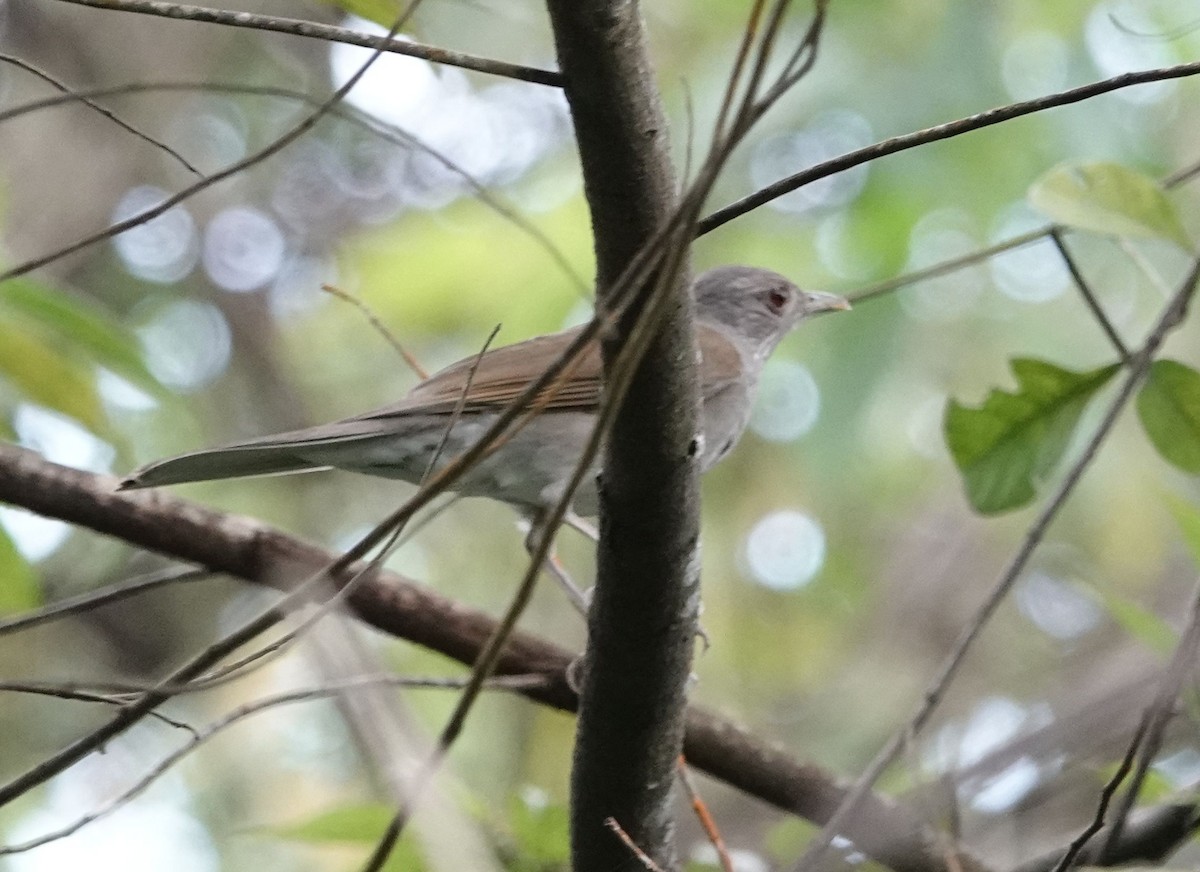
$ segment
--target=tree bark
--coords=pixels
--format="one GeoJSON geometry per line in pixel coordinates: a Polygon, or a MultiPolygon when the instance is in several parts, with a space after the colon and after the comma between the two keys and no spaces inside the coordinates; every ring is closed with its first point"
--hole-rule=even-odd
{"type": "MultiPolygon", "coordinates": [[[[688,276],[680,269],[648,350],[640,361],[608,436],[602,462],[600,539],[571,785],[572,858],[575,872],[623,868],[632,860],[629,851],[604,824],[611,817],[661,869],[675,868],[672,803],[674,768],[683,743],[686,682],[689,674],[698,603],[698,472],[694,454],[698,400],[688,276]]],[[[576,134],[594,233],[599,310],[610,303],[615,281],[672,215],[676,202],[674,178],[667,147],[666,125],[647,52],[639,4],[626,0],[549,0],[548,6],[576,134]]],[[[645,292],[622,316],[613,337],[605,342],[606,375],[644,309],[645,292]]]]}
{"type": "MultiPolygon", "coordinates": [[[[329,566],[339,556],[257,521],[208,509],[161,491],[116,492],[117,480],[47,462],[35,453],[0,443],[0,501],[253,583],[284,588],[329,566]]],[[[685,751],[691,764],[753,796],[821,826],[847,794],[837,777],[817,766],[799,762],[780,747],[761,741],[729,720],[693,706],[688,710],[685,751]]],[[[496,626],[489,616],[384,569],[358,584],[347,602],[360,619],[385,633],[420,644],[470,666],[496,626]]],[[[885,797],[870,794],[861,805],[857,816],[847,824],[845,835],[872,858],[898,872],[956,872],[981,868],[962,853],[948,854],[921,821],[885,797]]],[[[571,654],[545,640],[518,631],[509,638],[497,674],[543,674],[544,684],[520,690],[523,697],[566,711],[575,711],[577,699],[563,677],[571,654]]],[[[352,567],[333,581],[340,586],[353,576],[359,567],[352,567]]]]}

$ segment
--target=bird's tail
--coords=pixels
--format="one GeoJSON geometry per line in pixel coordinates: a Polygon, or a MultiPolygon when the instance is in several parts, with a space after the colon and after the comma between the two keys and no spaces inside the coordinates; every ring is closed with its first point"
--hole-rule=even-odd
{"type": "Polygon", "coordinates": [[[123,490],[202,481],[289,473],[321,469],[325,467],[297,455],[292,445],[267,443],[234,445],[192,452],[152,463],[136,470],[120,482],[119,489],[123,490]]]}

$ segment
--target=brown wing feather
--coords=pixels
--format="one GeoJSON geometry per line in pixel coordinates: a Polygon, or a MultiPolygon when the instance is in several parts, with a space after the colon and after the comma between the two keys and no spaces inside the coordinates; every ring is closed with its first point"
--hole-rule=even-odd
{"type": "MultiPolygon", "coordinates": [[[[470,389],[463,408],[467,411],[501,410],[524,391],[529,382],[551,365],[579,332],[580,327],[560,333],[538,337],[489,351],[483,355],[467,357],[448,366],[413,388],[405,398],[395,404],[357,417],[361,419],[386,417],[397,414],[448,414],[454,411],[462,398],[463,387],[470,378],[470,389]]],[[[596,408],[599,396],[601,367],[597,344],[589,343],[583,350],[566,381],[547,389],[542,395],[550,395],[545,408],[588,411],[596,408]]]]}
{"type": "MultiPolygon", "coordinates": [[[[470,376],[470,388],[463,411],[481,411],[502,409],[523,393],[529,382],[550,366],[582,329],[576,328],[561,333],[537,337],[455,362],[416,386],[400,402],[345,420],[360,421],[389,417],[398,414],[451,414],[461,401],[463,388],[470,376]]],[[[565,379],[544,389],[540,396],[545,400],[544,410],[594,411],[598,406],[602,383],[602,365],[598,342],[593,341],[586,345],[565,379]]],[[[742,362],[737,348],[719,332],[701,323],[698,337],[701,349],[701,375],[706,397],[737,378],[742,362]]]]}
{"type": "Polygon", "coordinates": [[[744,362],[740,351],[724,334],[710,326],[702,323],[698,325],[697,338],[701,355],[701,368],[702,397],[705,401],[722,390],[731,383],[742,379],[744,362]]]}

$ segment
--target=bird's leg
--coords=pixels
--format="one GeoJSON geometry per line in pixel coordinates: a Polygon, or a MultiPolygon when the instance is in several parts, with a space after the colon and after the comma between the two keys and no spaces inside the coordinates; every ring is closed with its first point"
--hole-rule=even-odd
{"type": "Polygon", "coordinates": [[[564,523],[571,527],[594,543],[599,543],[599,532],[595,527],[572,511],[568,511],[564,517],[564,523]]]}
{"type": "MultiPolygon", "coordinates": [[[[563,588],[580,613],[586,616],[592,597],[592,589],[581,590],[574,583],[553,549],[549,553],[546,564],[547,571],[551,573],[563,588]]],[[[564,517],[564,523],[594,542],[599,542],[599,534],[595,527],[573,512],[568,511],[564,517]]],[[[526,549],[532,554],[537,542],[535,534],[539,527],[540,513],[528,517],[529,529],[526,539],[526,549]]],[[[696,633],[705,652],[711,647],[710,637],[702,626],[697,624],[696,633]]]]}
{"type": "MultiPolygon", "coordinates": [[[[555,547],[552,543],[545,559],[544,568],[556,580],[578,612],[586,618],[591,598],[575,584],[556,553],[555,547]]],[[[532,556],[536,553],[543,536],[550,533],[546,525],[546,512],[538,511],[525,515],[525,522],[528,527],[524,542],[526,551],[532,556]]],[[[567,523],[576,526],[572,519],[581,524],[585,523],[572,514],[568,514],[567,523]]]]}

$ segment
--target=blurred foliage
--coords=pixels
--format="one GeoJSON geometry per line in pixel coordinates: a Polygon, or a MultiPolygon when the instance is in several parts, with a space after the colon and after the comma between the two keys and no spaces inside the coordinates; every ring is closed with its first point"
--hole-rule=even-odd
{"type": "Polygon", "coordinates": [[[1064,225],[1119,237],[1158,237],[1174,242],[1186,251],[1194,251],[1195,246],[1183,226],[1175,207],[1153,179],[1128,167],[1113,163],[1064,164],[1049,172],[1031,187],[1029,196],[1032,204],[1050,217],[1064,225]]]}
{"type": "Polygon", "coordinates": [[[384,27],[391,27],[400,16],[408,8],[408,4],[392,0],[332,0],[329,4],[368,21],[372,21],[384,27]]]}
{"type": "Polygon", "coordinates": [[[1158,360],[1151,365],[1146,382],[1139,392],[1137,402],[1138,414],[1152,442],[1164,458],[1186,472],[1200,475],[1200,374],[1190,367],[1173,360],[1158,360]]]}
{"type": "MultiPolygon", "coordinates": [[[[0,387],[7,381],[14,399],[23,398],[72,417],[99,435],[114,436],[96,385],[97,367],[103,367],[143,388],[166,396],[157,380],[150,375],[131,333],[94,302],[71,296],[30,279],[18,278],[0,284],[0,387]]],[[[0,404],[0,411],[10,426],[16,403],[11,401],[0,404]]]]}
{"type": "Polygon", "coordinates": [[[0,616],[13,614],[33,608],[41,603],[41,598],[37,576],[29,563],[16,548],[10,536],[0,526],[0,616]]]}
{"type": "MultiPolygon", "coordinates": [[[[328,281],[362,298],[429,370],[475,351],[498,322],[506,343],[585,318],[590,298],[545,251],[540,232],[586,281],[592,265],[588,217],[562,104],[542,89],[406,59],[380,58],[385,75],[350,95],[449,154],[527,222],[522,227],[479,200],[445,168],[358,124],[327,117],[294,146],[144,228],[0,288],[0,433],[70,462],[124,474],[135,463],[213,443],[331,419],[395,400],[414,378],[355,309],[318,291],[328,281]],[[79,430],[31,414],[43,408],[79,422],[79,430]]],[[[870,300],[850,313],[808,324],[777,351],[777,389],[736,451],[704,480],[704,624],[714,645],[696,661],[694,696],[835,771],[856,774],[903,719],[1024,535],[1037,502],[1095,427],[1116,356],[1051,243],[1043,240],[870,300]],[[807,518],[820,534],[812,573],[778,573],[815,553],[753,533],[778,516],[807,518]],[[758,425],[778,413],[809,422],[790,430],[758,425]],[[978,408],[949,399],[986,396],[978,408]]],[[[1196,396],[1199,338],[1194,316],[1169,341],[1136,402],[1111,435],[934,718],[883,784],[897,795],[933,780],[947,787],[919,808],[934,821],[958,818],[965,841],[1001,858],[1059,845],[1090,815],[1105,773],[1120,756],[1165,651],[1179,635],[1200,552],[1196,396]]],[[[696,242],[695,268],[736,261],[773,267],[809,287],[851,293],[999,243],[1053,220],[1126,346],[1136,347],[1185,273],[1200,221],[1192,179],[1163,194],[1154,180],[1195,164],[1199,85],[1187,79],[1135,87],[882,159],[766,205],[696,242]]],[[[1200,58],[1199,5],[1171,0],[1016,0],[1007,4],[835,2],[816,68],[735,154],[709,203],[716,208],[837,152],[1116,74],[1200,58]]],[[[352,869],[389,812],[375,804],[372,765],[336,711],[313,704],[209,746],[136,803],[63,842],[0,869],[72,868],[163,840],[187,848],[158,869],[352,869]],[[192,829],[133,825],[148,813],[173,815],[192,829]]],[[[325,94],[368,56],[309,40],[27,3],[5,29],[6,48],[81,88],[127,82],[221,81],[325,94]]],[[[80,107],[53,107],[0,124],[6,264],[46,253],[190,182],[171,160],[80,107]]],[[[148,681],[259,603],[256,592],[219,584],[160,592],[0,641],[0,669],[13,677],[148,681]]],[[[572,721],[511,698],[487,697],[447,763],[485,813],[476,814],[505,863],[559,863],[572,721]],[[513,800],[531,786],[547,797],[537,808],[513,800]]],[[[644,3],[679,166],[702,155],[748,4],[644,3]]],[[[507,508],[465,499],[443,512],[389,560],[392,567],[480,609],[501,610],[523,565],[519,533],[507,508]]],[[[178,494],[342,548],[410,493],[407,486],[345,474],[179,487],[178,494]]],[[[127,94],[110,105],[211,173],[260,146],[299,120],[293,99],[196,89],[127,94]]],[[[0,609],[11,610],[130,577],[158,564],[101,539],[0,509],[0,609]]],[[[537,4],[423,3],[408,35],[423,42],[548,68],[554,56],[546,19],[537,4]]],[[[171,737],[153,725],[113,742],[101,760],[0,814],[6,841],[28,837],[84,812],[159,759],[171,737]]],[[[66,701],[8,697],[0,708],[0,765],[13,772],[57,749],[97,716],[66,701]]],[[[703,788],[730,845],[786,868],[813,830],[714,783],[703,788]]],[[[177,702],[173,716],[201,724],[256,696],[332,678],[317,658],[287,656],[242,683],[177,702]]],[[[459,674],[458,668],[414,646],[362,633],[364,651],[398,674],[459,674]]],[[[555,590],[540,591],[522,626],[578,649],[583,627],[555,590]]],[[[341,8],[388,26],[392,2],[299,3],[245,3],[266,13],[338,22],[341,8]]],[[[1200,781],[1190,705],[1157,770],[1177,790],[1200,781]]],[[[417,728],[436,732],[452,702],[447,695],[399,693],[417,728]]],[[[47,96],[44,86],[4,69],[4,109],[47,96]]],[[[566,532],[560,550],[582,585],[591,577],[591,546],[566,532]]],[[[705,839],[682,813],[684,856],[705,839]]],[[[405,839],[402,854],[416,868],[430,860],[405,839]]]]}
{"type": "MultiPolygon", "coordinates": [[[[346,844],[363,848],[368,855],[377,843],[395,815],[396,810],[380,803],[350,805],[325,811],[305,820],[272,828],[270,832],[281,838],[295,840],[318,846],[339,845],[346,844]]],[[[424,864],[419,850],[410,840],[400,842],[382,868],[383,872],[422,872],[429,867],[424,864]]]]}

